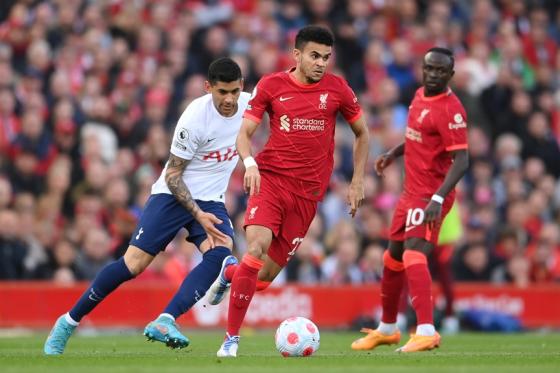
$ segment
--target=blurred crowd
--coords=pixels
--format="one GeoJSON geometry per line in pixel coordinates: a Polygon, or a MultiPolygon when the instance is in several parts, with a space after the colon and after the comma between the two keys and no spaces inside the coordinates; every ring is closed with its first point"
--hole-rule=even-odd
{"type": "MultiPolygon", "coordinates": [[[[3,0],[0,5],[0,280],[50,280],[65,284],[92,279],[102,266],[123,254],[151,187],[167,161],[171,134],[179,116],[188,103],[202,94],[207,67],[214,58],[229,55],[241,65],[246,89],[249,93],[262,75],[293,66],[291,55],[296,30],[310,23],[328,25],[337,36],[332,71],[345,77],[356,92],[365,111],[371,135],[371,151],[366,181],[366,203],[352,220],[345,199],[352,172],[352,133],[345,122],[337,124],[334,175],[327,195],[305,240],[279,281],[330,284],[358,284],[379,282],[392,212],[402,189],[402,164],[390,167],[382,179],[372,170],[375,157],[403,140],[408,105],[420,83],[422,54],[432,46],[446,46],[455,52],[456,62],[452,88],[467,108],[471,163],[468,174],[460,184],[457,203],[464,228],[451,260],[455,280],[512,283],[522,287],[560,280],[560,50],[560,6],[557,1],[489,0],[303,0],[134,0],[3,0]]],[[[139,278],[178,284],[201,257],[182,232],[139,278]]],[[[245,249],[242,225],[246,197],[242,190],[243,167],[238,166],[230,183],[226,204],[236,227],[236,253],[241,256],[245,249]]],[[[264,125],[254,145],[257,150],[268,136],[264,125]]]]}

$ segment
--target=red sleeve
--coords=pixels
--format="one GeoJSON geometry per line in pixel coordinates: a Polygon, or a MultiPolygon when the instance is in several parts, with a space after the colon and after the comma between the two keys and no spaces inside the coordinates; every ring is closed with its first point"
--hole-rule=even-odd
{"type": "Polygon", "coordinates": [[[270,96],[271,91],[270,86],[270,80],[265,77],[260,80],[255,87],[251,95],[247,108],[244,113],[243,117],[250,119],[260,124],[260,122],[265,112],[269,106],[271,94],[270,96]]]}
{"type": "Polygon", "coordinates": [[[357,98],[353,91],[344,79],[341,79],[341,88],[340,92],[341,98],[341,105],[339,110],[347,122],[351,124],[357,120],[362,114],[362,111],[357,98]]]}
{"type": "Polygon", "coordinates": [[[458,102],[454,103],[447,103],[444,114],[441,121],[439,121],[439,131],[442,136],[444,145],[447,151],[452,151],[460,149],[468,149],[467,132],[467,119],[465,111],[462,105],[458,102]]]}

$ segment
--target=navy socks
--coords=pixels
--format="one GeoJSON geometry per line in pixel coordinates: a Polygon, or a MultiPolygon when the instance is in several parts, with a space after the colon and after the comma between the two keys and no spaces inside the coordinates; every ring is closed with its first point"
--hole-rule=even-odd
{"type": "Polygon", "coordinates": [[[231,251],[225,247],[216,247],[209,250],[203,255],[203,259],[187,276],[176,293],[173,298],[163,312],[172,315],[175,319],[186,312],[199,300],[203,297],[218,275],[223,261],[227,256],[231,255],[231,251]]]}
{"type": "Polygon", "coordinates": [[[130,272],[124,261],[123,257],[105,266],[97,275],[93,281],[89,289],[87,289],[75,305],[69,312],[70,317],[75,321],[79,323],[81,319],[92,311],[103,299],[117,288],[121,284],[134,277],[130,272]]]}

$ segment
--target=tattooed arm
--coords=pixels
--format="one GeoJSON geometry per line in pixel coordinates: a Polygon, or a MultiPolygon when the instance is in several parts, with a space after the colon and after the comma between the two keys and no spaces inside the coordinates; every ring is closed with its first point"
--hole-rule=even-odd
{"type": "Polygon", "coordinates": [[[172,194],[183,207],[196,218],[201,210],[200,208],[193,198],[188,188],[184,182],[182,177],[183,173],[190,161],[176,156],[172,154],[170,154],[165,175],[165,181],[172,194]]]}
{"type": "Polygon", "coordinates": [[[173,195],[180,204],[199,222],[206,232],[211,248],[215,247],[215,241],[228,241],[228,236],[221,232],[215,225],[223,222],[213,214],[203,211],[198,205],[192,196],[182,177],[184,171],[189,163],[189,161],[171,154],[169,158],[165,175],[165,180],[168,187],[173,195]]]}

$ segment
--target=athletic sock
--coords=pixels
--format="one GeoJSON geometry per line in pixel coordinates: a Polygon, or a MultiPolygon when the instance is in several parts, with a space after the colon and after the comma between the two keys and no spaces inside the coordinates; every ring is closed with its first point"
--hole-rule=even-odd
{"type": "Polygon", "coordinates": [[[256,287],[256,291],[258,292],[266,290],[271,284],[271,282],[267,281],[258,280],[257,278],[256,287]]]}
{"type": "Polygon", "coordinates": [[[412,305],[416,313],[417,319],[417,325],[426,324],[433,325],[432,294],[431,288],[432,284],[431,276],[427,264],[427,259],[425,255],[419,251],[409,250],[405,250],[403,256],[403,260],[408,280],[409,291],[412,305]]]}
{"type": "Polygon", "coordinates": [[[78,323],[80,322],[82,318],[91,312],[103,299],[117,288],[123,283],[133,278],[134,277],[126,265],[122,256],[121,258],[105,266],[97,275],[88,289],[84,292],[82,296],[68,313],[71,319],[78,323]]]}
{"type": "Polygon", "coordinates": [[[230,293],[230,300],[228,313],[227,332],[230,336],[235,336],[239,335],[239,331],[253,296],[256,290],[256,286],[259,269],[263,267],[263,261],[246,253],[233,278],[230,293]]]}
{"type": "Polygon", "coordinates": [[[176,319],[187,311],[199,300],[204,296],[213,282],[219,274],[223,260],[229,255],[231,255],[231,251],[225,247],[216,247],[203,254],[203,259],[186,277],[172,299],[163,312],[171,315],[176,319]]]}
{"type": "Polygon", "coordinates": [[[239,265],[237,264],[232,264],[225,269],[224,274],[225,278],[230,282],[231,282],[237,269],[239,268],[239,265]]]}
{"type": "Polygon", "coordinates": [[[384,327],[384,331],[379,330],[384,334],[393,334],[396,330],[396,324],[402,289],[404,284],[405,276],[404,266],[403,263],[393,258],[390,254],[389,250],[386,250],[383,257],[384,266],[381,284],[381,292],[382,316],[381,320],[384,325],[394,325],[394,327],[384,327]]]}
{"type": "Polygon", "coordinates": [[[416,335],[423,336],[434,336],[435,334],[435,328],[433,324],[418,324],[416,330],[416,335]]]}
{"type": "Polygon", "coordinates": [[[453,245],[442,245],[435,248],[434,254],[438,278],[446,303],[444,314],[446,316],[454,316],[454,299],[453,276],[451,269],[450,261],[453,254],[453,245]]]}
{"type": "Polygon", "coordinates": [[[377,331],[384,335],[392,335],[397,332],[397,324],[395,323],[385,323],[381,321],[377,327],[377,331]]]}

